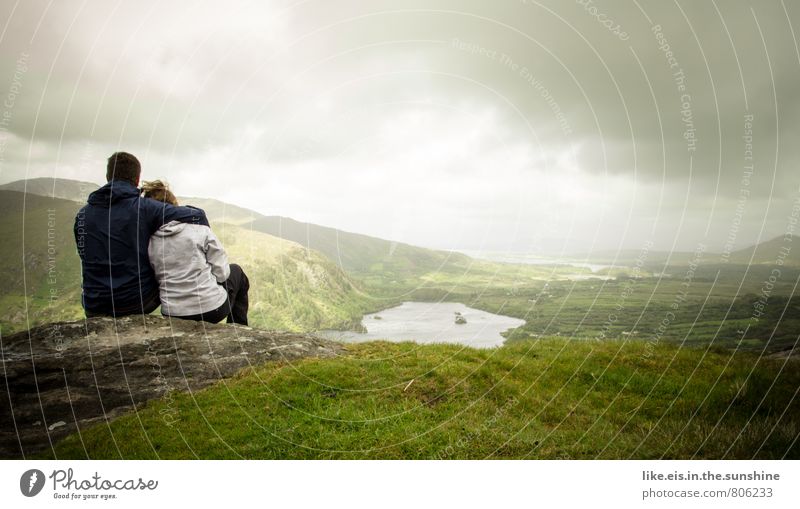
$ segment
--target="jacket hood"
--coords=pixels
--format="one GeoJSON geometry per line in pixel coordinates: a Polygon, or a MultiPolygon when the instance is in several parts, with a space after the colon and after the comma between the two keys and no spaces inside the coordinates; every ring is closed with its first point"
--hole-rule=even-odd
{"type": "Polygon", "coordinates": [[[138,197],[140,193],[138,188],[128,182],[116,180],[108,183],[90,194],[88,198],[88,203],[94,206],[107,207],[112,204],[121,200],[133,197],[138,197]]]}
{"type": "Polygon", "coordinates": [[[172,221],[160,227],[154,234],[154,236],[162,237],[166,237],[174,235],[179,233],[186,228],[187,224],[177,221],[172,221]]]}

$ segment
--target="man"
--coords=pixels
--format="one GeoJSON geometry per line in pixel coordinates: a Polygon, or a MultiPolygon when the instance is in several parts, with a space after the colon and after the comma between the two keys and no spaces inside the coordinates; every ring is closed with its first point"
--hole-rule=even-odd
{"type": "Polygon", "coordinates": [[[148,248],[151,236],[163,225],[172,221],[209,225],[203,210],[189,207],[180,207],[141,197],[138,187],[142,167],[137,158],[127,152],[116,152],[109,157],[107,165],[107,184],[90,194],[87,205],[77,213],[74,229],[75,237],[82,266],[82,303],[87,316],[121,316],[152,313],[160,304],[158,283],[149,261],[148,248]]]}

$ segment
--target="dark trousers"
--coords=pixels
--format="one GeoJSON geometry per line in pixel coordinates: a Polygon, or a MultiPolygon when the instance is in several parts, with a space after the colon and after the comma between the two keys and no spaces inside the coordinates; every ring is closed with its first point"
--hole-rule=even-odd
{"type": "Polygon", "coordinates": [[[112,317],[119,318],[125,316],[142,314],[143,315],[149,314],[156,310],[160,304],[160,299],[158,289],[152,295],[143,297],[138,303],[126,305],[116,305],[113,310],[101,311],[95,311],[85,310],[86,318],[99,317],[112,317]]]}
{"type": "Polygon", "coordinates": [[[218,323],[227,317],[227,323],[234,323],[244,325],[248,325],[248,320],[247,316],[249,307],[248,290],[249,292],[249,279],[238,264],[230,264],[230,276],[225,282],[221,284],[226,290],[228,295],[227,299],[221,306],[214,310],[196,315],[184,316],[172,316],[175,318],[198,321],[204,321],[212,323],[218,323]]]}

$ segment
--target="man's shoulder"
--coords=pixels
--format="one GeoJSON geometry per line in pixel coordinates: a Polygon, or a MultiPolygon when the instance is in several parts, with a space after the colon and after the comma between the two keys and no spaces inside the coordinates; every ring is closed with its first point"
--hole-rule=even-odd
{"type": "Polygon", "coordinates": [[[150,198],[141,196],[138,197],[140,206],[154,207],[160,210],[175,210],[197,214],[205,216],[205,213],[203,209],[189,205],[174,205],[150,198]]]}
{"type": "Polygon", "coordinates": [[[75,217],[76,221],[82,221],[86,220],[87,216],[93,207],[90,203],[86,203],[79,208],[76,213],[75,217]]]}
{"type": "Polygon", "coordinates": [[[191,205],[182,205],[178,207],[181,207],[195,211],[204,215],[206,215],[205,214],[204,210],[198,207],[191,205]]]}
{"type": "Polygon", "coordinates": [[[141,203],[144,204],[140,209],[146,216],[163,222],[167,222],[175,220],[184,223],[209,225],[205,212],[201,209],[193,207],[183,206],[176,206],[147,198],[141,198],[141,203]]]}

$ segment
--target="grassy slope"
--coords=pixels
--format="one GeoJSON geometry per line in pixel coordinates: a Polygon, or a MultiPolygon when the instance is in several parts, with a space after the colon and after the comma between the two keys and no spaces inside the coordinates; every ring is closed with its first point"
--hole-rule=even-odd
{"type": "Polygon", "coordinates": [[[800,383],[796,360],[758,359],[755,355],[706,352],[661,345],[649,353],[641,342],[570,342],[561,338],[523,342],[493,350],[462,349],[456,346],[373,343],[348,346],[349,354],[334,360],[308,360],[289,365],[276,363],[255,368],[193,395],[179,394],[154,402],[136,414],[81,431],[56,446],[57,458],[488,458],[800,458],[800,400],[795,397],[800,383]]]}
{"type": "Polygon", "coordinates": [[[347,328],[359,323],[364,312],[372,308],[373,303],[350,279],[346,274],[328,259],[315,251],[307,250],[295,243],[237,226],[221,224],[213,224],[214,229],[225,247],[230,261],[242,265],[250,280],[251,325],[262,328],[297,331],[305,331],[330,328],[347,328]]]}
{"type": "MultiPolygon", "coordinates": [[[[754,264],[767,264],[774,263],[783,247],[791,247],[792,243],[797,243],[800,239],[796,236],[790,236],[786,237],[779,237],[768,240],[757,245],[738,250],[731,253],[730,258],[732,263],[748,264],[752,258],[754,264]]],[[[796,248],[784,255],[784,265],[800,266],[800,249],[796,248]]]]}
{"type": "MultiPolygon", "coordinates": [[[[0,292],[0,303],[3,311],[0,322],[4,334],[51,321],[80,319],[83,315],[80,305],[80,266],[76,251],[72,230],[75,214],[80,207],[78,202],[0,190],[0,236],[4,241],[0,250],[0,270],[4,283],[0,292]],[[49,272],[48,240],[48,223],[52,209],[55,278],[51,280],[49,272]],[[58,299],[49,299],[51,289],[58,299]],[[25,213],[23,230],[23,209],[25,213]]],[[[306,250],[294,243],[236,226],[215,224],[215,229],[229,252],[231,261],[242,264],[251,279],[252,324],[259,327],[292,330],[310,330],[348,325],[359,321],[361,314],[373,305],[337,266],[318,253],[306,250]]]]}
{"type": "Polygon", "coordinates": [[[80,300],[80,267],[72,231],[75,215],[80,206],[77,202],[49,198],[9,191],[0,191],[0,240],[0,275],[4,281],[0,289],[0,325],[3,333],[7,333],[50,321],[79,319],[82,315],[80,300]],[[51,220],[53,234],[48,238],[51,220]],[[54,249],[49,254],[49,244],[54,249]]]}
{"type": "Polygon", "coordinates": [[[462,254],[428,249],[317,225],[296,221],[292,219],[274,216],[263,216],[256,214],[255,219],[247,225],[252,229],[290,240],[309,248],[321,252],[348,272],[370,285],[374,277],[401,285],[414,282],[419,275],[432,271],[450,270],[452,266],[462,266],[470,262],[470,258],[462,254]]]}
{"type": "Polygon", "coordinates": [[[209,218],[213,218],[214,221],[233,225],[243,225],[252,221],[255,213],[251,210],[239,207],[213,199],[189,197],[179,197],[178,199],[180,204],[195,206],[204,210],[209,218]]]}

